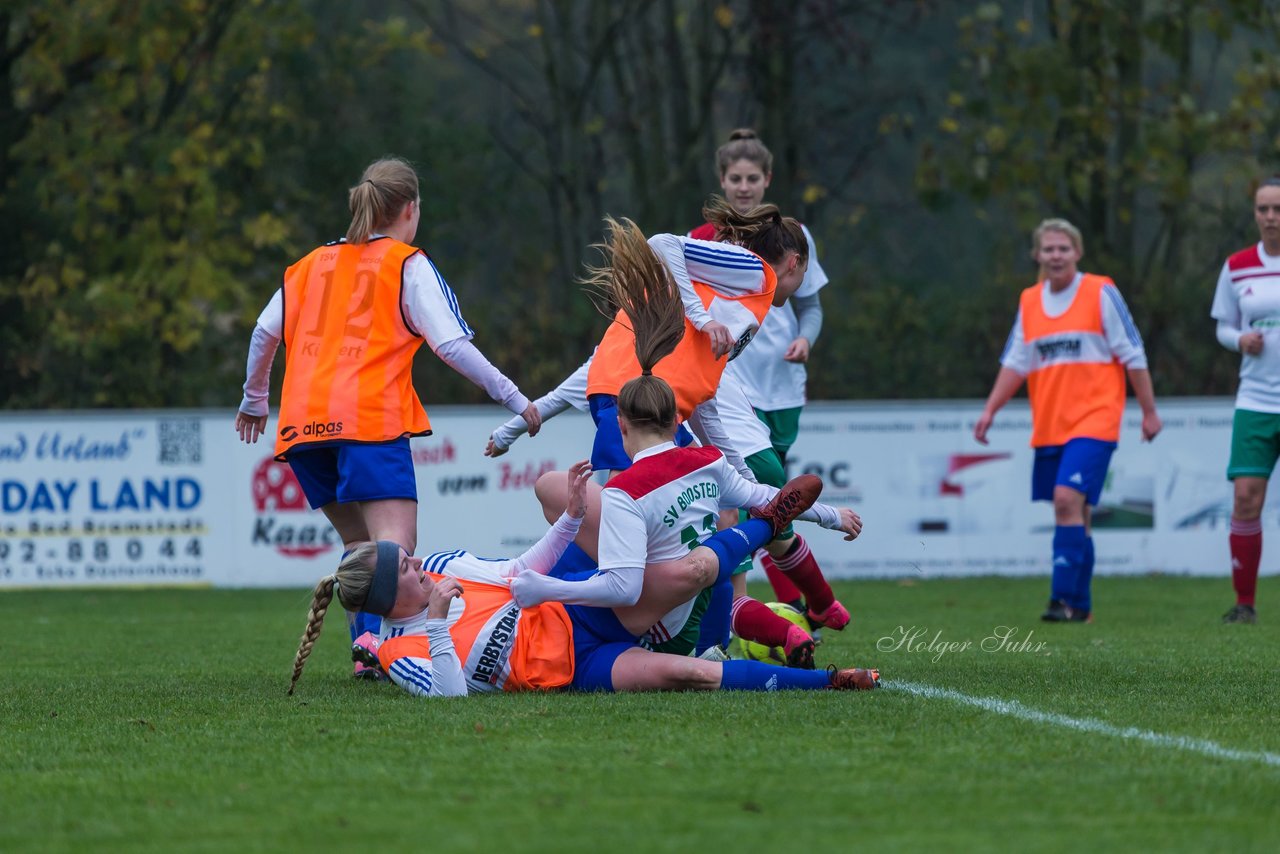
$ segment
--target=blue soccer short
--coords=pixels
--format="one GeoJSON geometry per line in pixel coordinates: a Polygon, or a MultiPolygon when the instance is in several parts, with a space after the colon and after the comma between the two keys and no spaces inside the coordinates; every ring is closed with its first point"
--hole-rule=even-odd
{"type": "MultiPolygon", "coordinates": [[[[574,675],[571,688],[581,691],[613,691],[612,667],[622,653],[638,645],[638,638],[626,631],[611,609],[576,605],[566,605],[566,610],[572,622],[575,657],[574,675]]],[[[568,581],[580,581],[596,575],[598,570],[594,561],[575,544],[571,543],[548,575],[568,581]]]]}
{"type": "Polygon", "coordinates": [[[566,610],[572,622],[575,660],[571,687],[578,691],[613,691],[612,669],[619,656],[628,650],[637,648],[639,638],[627,632],[611,609],[576,605],[565,605],[566,610]]]}
{"type": "Polygon", "coordinates": [[[1110,459],[1116,447],[1116,443],[1087,438],[1070,439],[1065,445],[1035,448],[1035,456],[1032,480],[1032,501],[1052,501],[1055,486],[1065,486],[1084,494],[1089,505],[1096,506],[1105,482],[1110,459]]]}
{"type": "MultiPolygon", "coordinates": [[[[596,394],[589,396],[588,401],[591,415],[597,427],[590,460],[592,467],[595,471],[620,471],[628,469],[633,464],[625,450],[617,420],[617,397],[612,395],[596,394]]],[[[675,444],[681,448],[693,443],[693,437],[683,423],[676,430],[675,444]]]]}
{"type": "Polygon", "coordinates": [[[287,459],[311,507],[317,509],[334,502],[345,503],[360,501],[395,499],[417,500],[416,479],[409,438],[403,437],[389,442],[379,443],[336,442],[314,447],[306,446],[289,451],[287,459]]]}

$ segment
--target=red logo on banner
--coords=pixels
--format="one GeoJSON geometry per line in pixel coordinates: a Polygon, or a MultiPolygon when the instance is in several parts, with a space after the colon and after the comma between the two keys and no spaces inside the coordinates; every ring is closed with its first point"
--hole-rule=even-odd
{"type": "Polygon", "coordinates": [[[964,484],[953,479],[953,476],[974,466],[991,461],[1009,459],[1012,455],[1008,453],[974,453],[972,454],[954,454],[950,455],[946,474],[939,483],[939,495],[950,496],[964,496],[964,484]]]}
{"type": "Polygon", "coordinates": [[[276,514],[291,513],[306,513],[309,504],[296,477],[289,465],[277,462],[273,457],[266,457],[255,467],[252,477],[252,498],[258,517],[255,521],[253,540],[254,544],[271,545],[285,556],[311,558],[330,550],[337,544],[337,537],[326,519],[316,522],[309,518],[295,524],[283,520],[276,514]]]}

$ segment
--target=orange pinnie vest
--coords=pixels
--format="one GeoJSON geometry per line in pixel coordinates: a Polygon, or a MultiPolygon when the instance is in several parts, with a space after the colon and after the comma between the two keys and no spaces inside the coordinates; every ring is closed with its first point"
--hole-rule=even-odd
{"type": "MultiPolygon", "coordinates": [[[[571,620],[561,603],[547,603],[522,610],[514,603],[508,586],[457,578],[463,590],[463,613],[449,629],[469,692],[548,690],[564,687],[572,681],[574,670],[574,651],[571,620]]],[[[384,670],[388,671],[397,659],[407,656],[430,659],[429,639],[421,634],[387,638],[379,647],[378,656],[384,670]]]]}
{"type": "Polygon", "coordinates": [[[412,385],[412,360],[423,339],[406,324],[401,307],[403,265],[418,249],[390,238],[379,238],[364,244],[334,243],[316,249],[286,271],[283,284],[285,369],[275,453],[280,461],[295,447],[321,441],[379,442],[430,433],[430,423],[412,385]]]}
{"type": "Polygon", "coordinates": [[[1035,447],[1059,446],[1074,438],[1090,438],[1110,442],[1118,442],[1126,394],[1124,368],[1111,351],[1103,325],[1101,306],[1102,287],[1114,284],[1106,277],[1085,273],[1068,311],[1057,317],[1048,317],[1043,308],[1040,282],[1022,291],[1020,302],[1024,339],[1030,350],[1030,368],[1027,378],[1033,425],[1031,445],[1035,447]]]}
{"type": "MultiPolygon", "coordinates": [[[[696,329],[686,315],[684,319],[684,335],[673,351],[654,366],[653,373],[666,381],[674,391],[678,412],[682,420],[687,420],[696,407],[714,396],[728,361],[728,356],[716,358],[712,355],[710,336],[696,329]]],[[[617,395],[625,383],[642,373],[635,351],[635,339],[625,312],[619,311],[610,325],[594,355],[588,374],[587,394],[617,395]]],[[[715,299],[736,302],[749,310],[759,325],[770,309],[777,281],[775,272],[769,264],[762,262],[764,280],[762,290],[752,294],[726,295],[706,283],[691,282],[706,309],[715,299]]],[[[734,354],[749,342],[748,338],[735,344],[734,354]]]]}

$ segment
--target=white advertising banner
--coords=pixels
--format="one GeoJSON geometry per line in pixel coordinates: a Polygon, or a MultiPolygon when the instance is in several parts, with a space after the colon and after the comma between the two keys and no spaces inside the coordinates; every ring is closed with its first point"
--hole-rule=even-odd
{"type": "MultiPolygon", "coordinates": [[[[788,463],[789,475],[808,471],[824,476],[823,501],[853,506],[864,519],[864,532],[854,543],[845,543],[833,532],[803,530],[825,571],[832,576],[935,576],[989,574],[1049,574],[1054,517],[1051,503],[1030,501],[1034,452],[1028,445],[1031,430],[1030,411],[1024,399],[1005,406],[988,433],[989,445],[980,445],[971,437],[980,403],[810,404],[802,416],[799,437],[788,463]]],[[[1164,429],[1152,444],[1140,440],[1140,411],[1131,402],[1093,521],[1098,574],[1161,572],[1229,576],[1228,533],[1233,494],[1225,473],[1229,454],[1233,405],[1230,399],[1160,400],[1164,429]]],[[[1263,529],[1275,533],[1280,516],[1270,500],[1263,529]]]]}
{"type": "MultiPolygon", "coordinates": [[[[289,468],[273,461],[269,436],[250,446],[239,443],[229,411],[155,411],[0,415],[0,587],[115,584],[199,584],[225,586],[309,586],[336,564],[342,548],[323,514],[309,509],[289,468]]],[[[970,435],[980,404],[962,402],[811,404],[804,413],[788,472],[817,472],[826,482],[822,501],[854,507],[865,519],[864,535],[850,544],[836,533],[801,524],[824,570],[832,577],[1047,574],[1053,517],[1051,505],[1030,503],[1030,418],[1024,402],[1009,404],[990,430],[990,446],[979,446],[970,435]]],[[[1227,535],[1232,493],[1225,477],[1233,406],[1229,399],[1161,401],[1165,431],[1151,445],[1138,441],[1138,412],[1131,407],[1094,521],[1099,573],[1228,574],[1227,535]]],[[[593,430],[589,417],[574,411],[547,423],[538,438],[523,438],[498,460],[482,456],[486,437],[506,414],[496,407],[432,407],[433,435],[412,441],[420,501],[418,554],[461,547],[489,557],[513,556],[541,537],[546,525],[531,488],[539,475],[588,456],[593,430]]],[[[1274,534],[1280,517],[1270,500],[1263,529],[1274,534]]]]}

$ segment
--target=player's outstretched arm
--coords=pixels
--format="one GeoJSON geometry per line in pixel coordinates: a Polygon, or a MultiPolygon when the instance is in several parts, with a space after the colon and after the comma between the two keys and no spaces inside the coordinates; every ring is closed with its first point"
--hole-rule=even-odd
{"type": "MultiPolygon", "coordinates": [[[[586,391],[588,373],[593,358],[589,359],[567,377],[554,389],[530,405],[536,409],[541,424],[571,407],[585,412],[588,408],[586,391]]],[[[527,421],[523,414],[510,419],[492,432],[484,452],[485,456],[498,457],[505,453],[515,441],[529,430],[527,421]]]]}

